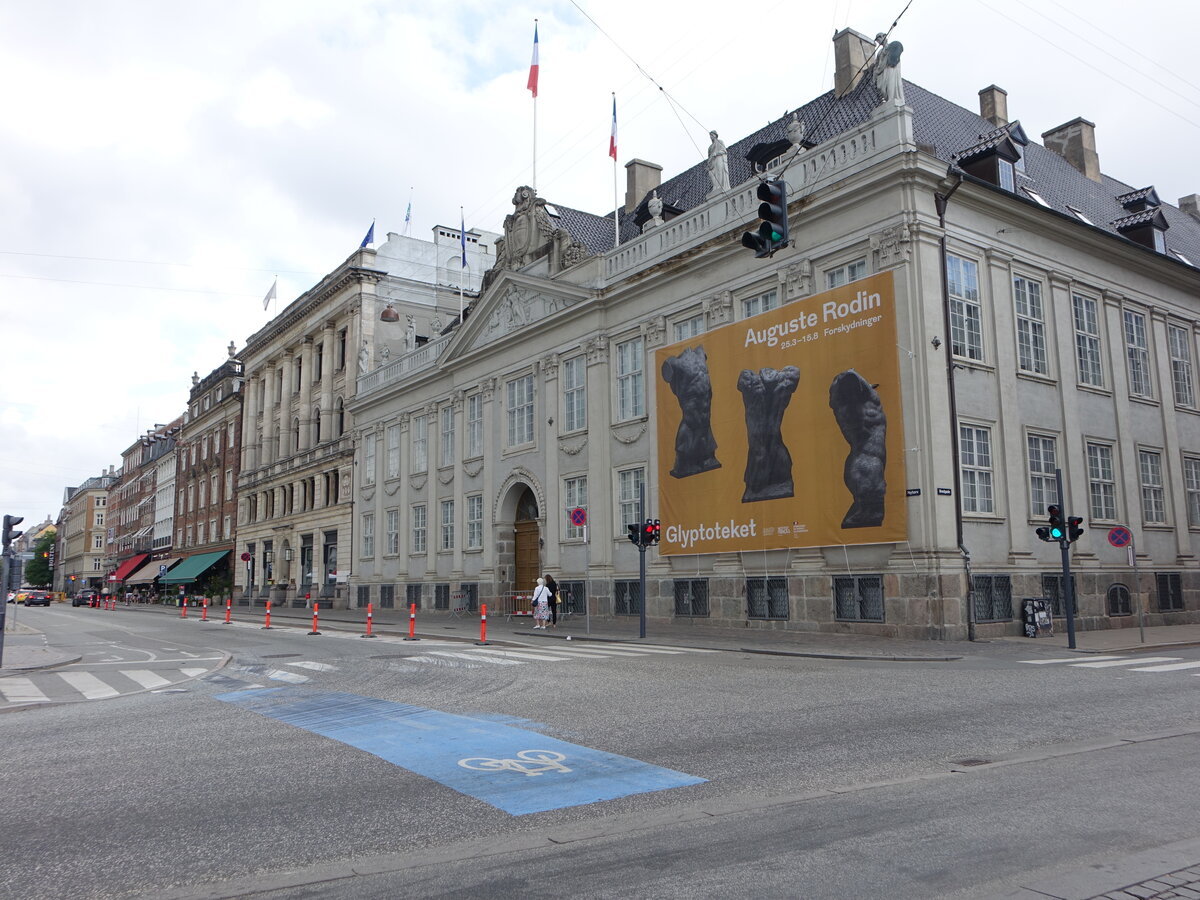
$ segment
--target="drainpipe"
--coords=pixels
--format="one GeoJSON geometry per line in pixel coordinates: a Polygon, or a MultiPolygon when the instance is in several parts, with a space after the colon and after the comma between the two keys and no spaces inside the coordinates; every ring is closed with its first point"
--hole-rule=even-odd
{"type": "Polygon", "coordinates": [[[944,194],[935,192],[934,196],[940,231],[939,246],[942,289],[943,324],[947,349],[946,360],[949,413],[951,429],[950,438],[954,492],[956,536],[957,545],[962,555],[967,582],[967,608],[968,640],[976,641],[976,627],[973,582],[969,551],[964,542],[961,500],[961,478],[959,454],[959,434],[956,397],[955,372],[947,266],[947,247],[945,215],[950,199],[963,182],[963,174],[952,169],[947,174],[957,176],[957,180],[944,194]]]}

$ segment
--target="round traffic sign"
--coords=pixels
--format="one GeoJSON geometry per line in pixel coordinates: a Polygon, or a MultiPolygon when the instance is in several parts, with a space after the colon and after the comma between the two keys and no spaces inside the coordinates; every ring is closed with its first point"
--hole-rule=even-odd
{"type": "Polygon", "coordinates": [[[251,560],[251,554],[248,552],[243,552],[241,555],[241,560],[247,562],[251,560]]]}
{"type": "Polygon", "coordinates": [[[1129,529],[1124,526],[1114,526],[1108,533],[1108,540],[1111,545],[1115,547],[1123,547],[1129,545],[1132,541],[1132,535],[1129,529]]]}
{"type": "Polygon", "coordinates": [[[587,514],[585,509],[581,507],[578,507],[571,509],[569,514],[572,525],[579,527],[586,525],[587,519],[587,514]]]}

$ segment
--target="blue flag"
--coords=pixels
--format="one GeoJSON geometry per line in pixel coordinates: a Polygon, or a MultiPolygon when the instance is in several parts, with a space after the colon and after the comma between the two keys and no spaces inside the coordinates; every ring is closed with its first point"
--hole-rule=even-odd
{"type": "Polygon", "coordinates": [[[465,225],[465,220],[463,217],[461,207],[460,210],[460,234],[461,256],[461,265],[464,270],[467,266],[466,244],[465,225]]]}
{"type": "Polygon", "coordinates": [[[368,230],[360,245],[360,249],[366,248],[368,244],[373,243],[374,239],[373,234],[375,221],[373,220],[371,225],[368,230]]]}

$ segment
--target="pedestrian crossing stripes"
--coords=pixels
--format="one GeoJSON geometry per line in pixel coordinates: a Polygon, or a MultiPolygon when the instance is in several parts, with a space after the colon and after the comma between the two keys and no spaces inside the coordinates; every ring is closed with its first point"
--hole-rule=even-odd
{"type": "Polygon", "coordinates": [[[1027,660],[1020,660],[1022,664],[1045,666],[1059,665],[1074,668],[1101,669],[1119,668],[1124,671],[1158,673],[1171,672],[1183,672],[1194,675],[1200,676],[1200,660],[1185,661],[1180,657],[1150,656],[1139,655],[1131,656],[1102,655],[1096,656],[1027,660]]]}
{"type": "Polygon", "coordinates": [[[26,704],[108,699],[126,694],[164,689],[212,671],[206,668],[187,667],[176,669],[127,669],[117,670],[103,669],[98,672],[70,670],[0,678],[0,704],[26,704]]]}
{"type": "Polygon", "coordinates": [[[568,645],[564,642],[562,646],[548,647],[472,647],[468,649],[428,649],[424,652],[408,657],[402,661],[424,664],[447,665],[468,664],[509,666],[535,662],[545,662],[549,663],[585,659],[611,659],[641,657],[646,658],[658,655],[677,655],[718,652],[703,648],[666,647],[635,645],[603,645],[584,647],[568,645]]]}

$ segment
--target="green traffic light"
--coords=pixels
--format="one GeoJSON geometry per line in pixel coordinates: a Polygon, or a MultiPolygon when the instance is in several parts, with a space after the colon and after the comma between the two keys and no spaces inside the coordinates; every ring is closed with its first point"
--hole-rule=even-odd
{"type": "Polygon", "coordinates": [[[1064,534],[1063,530],[1059,527],[1052,527],[1049,532],[1052,539],[1056,540],[1060,540],[1063,538],[1064,534]]]}

